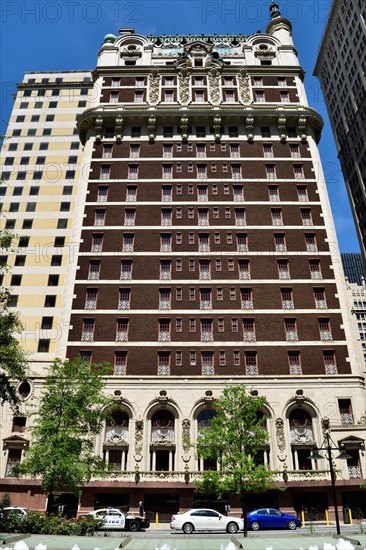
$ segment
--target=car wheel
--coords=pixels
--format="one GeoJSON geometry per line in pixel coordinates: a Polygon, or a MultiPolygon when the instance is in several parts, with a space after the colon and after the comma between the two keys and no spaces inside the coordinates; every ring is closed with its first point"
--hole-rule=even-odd
{"type": "Polygon", "coordinates": [[[128,526],[129,531],[136,532],[140,530],[140,525],[138,521],[134,520],[130,522],[129,527],[128,526]]]}
{"type": "Polygon", "coordinates": [[[183,532],[186,534],[190,534],[194,531],[194,527],[192,523],[185,523],[182,528],[183,532]]]}
{"type": "Polygon", "coordinates": [[[260,529],[260,525],[259,522],[255,521],[253,521],[251,525],[251,529],[255,531],[258,531],[260,529]]]}
{"type": "Polygon", "coordinates": [[[288,522],[288,529],[292,530],[296,530],[297,526],[295,521],[292,520],[288,522]]]}
{"type": "Polygon", "coordinates": [[[238,527],[237,523],[233,522],[230,522],[227,526],[227,532],[233,534],[234,534],[238,531],[238,527]]]}

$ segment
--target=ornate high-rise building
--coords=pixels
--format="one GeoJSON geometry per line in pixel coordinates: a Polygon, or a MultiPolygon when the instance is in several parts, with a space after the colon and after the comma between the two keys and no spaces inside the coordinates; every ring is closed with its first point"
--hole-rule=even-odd
{"type": "Polygon", "coordinates": [[[366,175],[366,8],[364,0],[333,0],[320,47],[314,73],[319,78],[335,140],[343,174],[345,181],[365,266],[366,266],[366,193],[365,189],[366,175]]]}
{"type": "MultiPolygon", "coordinates": [[[[278,485],[287,485],[288,491],[248,496],[250,505],[271,504],[298,511],[317,502],[321,515],[333,505],[328,461],[309,459],[311,449],[323,441],[322,420],[328,417],[336,446],[344,444],[350,459],[337,465],[338,506],[361,501],[360,480],[366,475],[360,461],[366,426],[364,382],[339,255],[333,251],[336,237],[317,145],[323,124],[319,114],[307,104],[302,71],[292,39],[291,26],[273,2],[267,32],[253,35],[144,36],[123,28],[118,36],[107,35],[100,50],[90,107],[78,117],[77,126],[84,151],[79,176],[71,190],[75,203],[70,239],[72,251],[57,289],[62,296],[63,335],[56,352],[71,359],[80,356],[89,362],[109,361],[114,367],[105,389],[114,400],[109,421],[95,443],[97,453],[108,461],[110,476],[104,480],[93,479],[82,491],[82,510],[104,505],[136,507],[142,497],[148,512],[173,513],[204,501],[194,493],[194,480],[212,465],[195,454],[194,442],[199,431],[206,428],[215,401],[226,384],[245,384],[252,392],[266,397],[265,415],[269,439],[259,458],[273,471],[278,485]]],[[[3,487],[33,508],[43,504],[36,481],[23,479],[21,488],[11,474],[11,448],[18,448],[17,461],[28,444],[27,420],[11,420],[2,427],[7,449],[1,472],[3,487]]],[[[42,386],[42,363],[38,360],[23,405],[36,401],[42,386]]],[[[52,333],[47,333],[41,351],[46,362],[56,355],[52,333]]],[[[26,83],[20,87],[15,106],[28,88],[26,83]]],[[[40,306],[36,313],[38,324],[47,310],[40,306]]],[[[239,504],[233,496],[226,495],[233,509],[239,504]]],[[[209,503],[217,508],[225,504],[212,499],[209,503]]],[[[12,200],[10,187],[4,200],[12,200]]]]}

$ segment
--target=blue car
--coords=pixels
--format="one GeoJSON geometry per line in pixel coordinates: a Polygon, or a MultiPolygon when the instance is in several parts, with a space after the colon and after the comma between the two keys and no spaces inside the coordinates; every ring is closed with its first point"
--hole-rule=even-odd
{"type": "Polygon", "coordinates": [[[298,527],[301,527],[301,521],[297,517],[284,513],[279,510],[272,508],[262,508],[251,511],[247,515],[247,524],[250,529],[257,531],[261,529],[279,529],[284,528],[294,530],[298,527]]]}

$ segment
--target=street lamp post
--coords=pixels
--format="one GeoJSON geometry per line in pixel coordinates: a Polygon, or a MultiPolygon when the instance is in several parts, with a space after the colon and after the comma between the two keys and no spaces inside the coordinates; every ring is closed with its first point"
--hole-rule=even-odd
{"type": "Polygon", "coordinates": [[[335,458],[348,460],[351,456],[347,453],[343,444],[339,447],[337,447],[331,438],[330,433],[330,423],[328,418],[324,418],[322,421],[324,439],[321,447],[314,447],[309,457],[311,459],[317,460],[325,458],[318,451],[327,451],[326,457],[329,462],[330,474],[331,478],[332,492],[335,516],[337,534],[340,535],[340,527],[335,481],[335,475],[333,463],[332,451],[338,451],[341,453],[335,458]],[[332,448],[331,444],[335,445],[332,448]]]}

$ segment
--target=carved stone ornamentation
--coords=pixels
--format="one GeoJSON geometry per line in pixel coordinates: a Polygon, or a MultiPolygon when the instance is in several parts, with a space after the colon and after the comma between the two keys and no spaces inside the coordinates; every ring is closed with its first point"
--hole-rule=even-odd
{"type": "Polygon", "coordinates": [[[221,136],[222,120],[220,116],[215,116],[213,120],[213,124],[215,139],[216,142],[219,142],[221,140],[221,136]]]}
{"type": "Polygon", "coordinates": [[[362,414],[358,422],[357,423],[357,424],[362,426],[366,426],[366,412],[363,414],[362,414]]]}
{"type": "Polygon", "coordinates": [[[159,90],[161,77],[160,74],[157,69],[153,69],[149,76],[149,103],[155,105],[158,103],[159,99],[159,90]]]}
{"type": "Polygon", "coordinates": [[[240,100],[243,104],[247,104],[251,103],[250,84],[250,80],[248,75],[245,69],[241,69],[238,75],[239,89],[239,94],[240,100]]]}
{"type": "Polygon", "coordinates": [[[190,73],[191,72],[184,68],[182,70],[178,71],[178,76],[179,88],[178,90],[179,102],[184,105],[188,104],[189,100],[189,95],[190,73]]]}
{"type": "Polygon", "coordinates": [[[142,456],[143,444],[143,421],[141,420],[137,420],[135,424],[135,460],[139,460],[136,457],[142,456]]]}
{"type": "Polygon", "coordinates": [[[250,116],[247,116],[245,120],[245,123],[247,135],[247,139],[249,143],[253,142],[254,140],[254,117],[250,116]]]}
{"type": "Polygon", "coordinates": [[[300,138],[302,143],[306,143],[307,141],[307,119],[304,117],[300,117],[298,120],[298,127],[300,138]]]}
{"type": "Polygon", "coordinates": [[[277,418],[275,422],[276,428],[276,437],[278,449],[282,452],[285,450],[285,440],[284,427],[284,423],[283,419],[279,418],[277,418]]]}
{"type": "Polygon", "coordinates": [[[281,115],[278,119],[278,129],[280,140],[283,143],[285,143],[287,139],[286,120],[286,118],[282,116],[281,115]]]}
{"type": "Polygon", "coordinates": [[[123,129],[124,120],[123,119],[121,116],[117,116],[117,117],[115,121],[115,134],[117,143],[119,143],[122,141],[123,129]]]}
{"type": "Polygon", "coordinates": [[[218,105],[220,102],[220,92],[219,81],[220,75],[219,71],[215,68],[212,68],[208,73],[209,92],[210,98],[210,102],[215,105],[218,105]]]}
{"type": "Polygon", "coordinates": [[[103,126],[103,122],[104,122],[102,117],[97,117],[95,120],[95,141],[96,143],[100,143],[102,138],[103,126]]]}
{"type": "Polygon", "coordinates": [[[149,142],[152,143],[155,141],[156,133],[156,126],[157,120],[155,116],[153,115],[151,115],[148,119],[148,128],[149,142]]]}
{"type": "Polygon", "coordinates": [[[180,124],[182,140],[183,142],[187,142],[188,138],[188,133],[189,121],[188,117],[184,115],[185,116],[182,116],[180,120],[180,124]]]}
{"type": "Polygon", "coordinates": [[[182,445],[183,449],[186,454],[188,453],[191,447],[190,434],[190,420],[185,418],[182,422],[182,445]]]}

